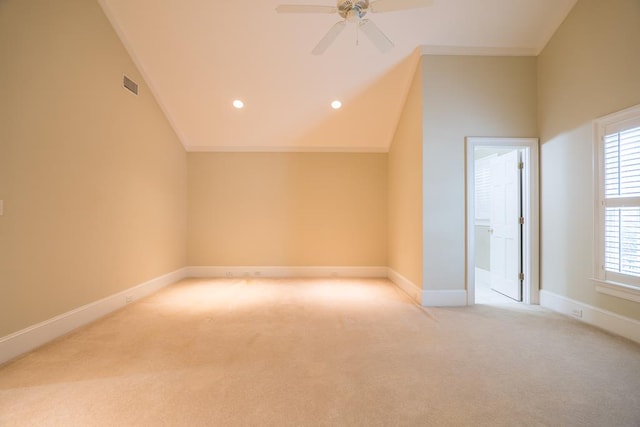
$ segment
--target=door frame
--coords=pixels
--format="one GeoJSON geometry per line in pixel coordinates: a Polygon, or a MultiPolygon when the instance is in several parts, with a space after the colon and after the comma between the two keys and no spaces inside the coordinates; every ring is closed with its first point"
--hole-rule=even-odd
{"type": "Polygon", "coordinates": [[[522,177],[522,191],[523,213],[525,219],[522,238],[522,264],[524,276],[522,295],[524,304],[539,304],[539,155],[539,140],[535,138],[509,138],[467,137],[465,154],[466,172],[466,271],[467,305],[475,305],[475,151],[478,147],[502,149],[519,149],[523,150],[522,160],[524,164],[524,169],[522,177]]]}

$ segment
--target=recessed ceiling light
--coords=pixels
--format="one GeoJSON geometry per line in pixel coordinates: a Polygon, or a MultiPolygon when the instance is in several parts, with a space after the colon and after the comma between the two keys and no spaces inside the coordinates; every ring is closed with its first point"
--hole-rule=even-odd
{"type": "Polygon", "coordinates": [[[233,101],[233,106],[237,109],[242,109],[244,106],[244,102],[238,99],[233,101]]]}
{"type": "Polygon", "coordinates": [[[342,102],[338,100],[336,100],[331,103],[331,107],[336,110],[340,109],[342,106],[342,102]]]}

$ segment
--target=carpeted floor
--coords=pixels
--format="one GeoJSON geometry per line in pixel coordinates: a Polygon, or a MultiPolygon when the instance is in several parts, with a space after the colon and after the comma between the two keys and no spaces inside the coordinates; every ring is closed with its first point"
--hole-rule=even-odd
{"type": "Polygon", "coordinates": [[[309,426],[313,425],[386,426],[640,426],[640,346],[535,306],[514,305],[422,309],[387,280],[185,280],[0,368],[0,426],[309,426]]]}

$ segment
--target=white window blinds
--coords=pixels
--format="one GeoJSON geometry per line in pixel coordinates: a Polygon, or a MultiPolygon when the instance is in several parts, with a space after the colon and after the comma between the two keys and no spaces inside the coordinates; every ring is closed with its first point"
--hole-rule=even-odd
{"type": "Polygon", "coordinates": [[[607,130],[603,138],[604,163],[603,167],[604,177],[604,267],[605,271],[634,276],[640,276],[640,126],[613,131],[607,130]]]}
{"type": "Polygon", "coordinates": [[[605,195],[607,198],[640,196],[640,127],[636,127],[625,131],[605,135],[604,147],[605,155],[605,195]]]}

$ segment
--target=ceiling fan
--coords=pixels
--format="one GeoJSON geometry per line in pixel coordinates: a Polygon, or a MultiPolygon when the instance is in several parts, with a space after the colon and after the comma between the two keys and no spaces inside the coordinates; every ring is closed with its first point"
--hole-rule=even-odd
{"type": "Polygon", "coordinates": [[[429,6],[434,2],[432,0],[338,0],[336,6],[312,5],[296,5],[290,4],[277,6],[276,13],[290,13],[329,14],[338,13],[342,20],[333,25],[311,52],[315,55],[322,55],[345,28],[348,22],[356,24],[357,28],[361,30],[382,53],[386,52],[394,46],[392,41],[370,20],[364,18],[368,12],[379,13],[418,8],[429,6]]]}

